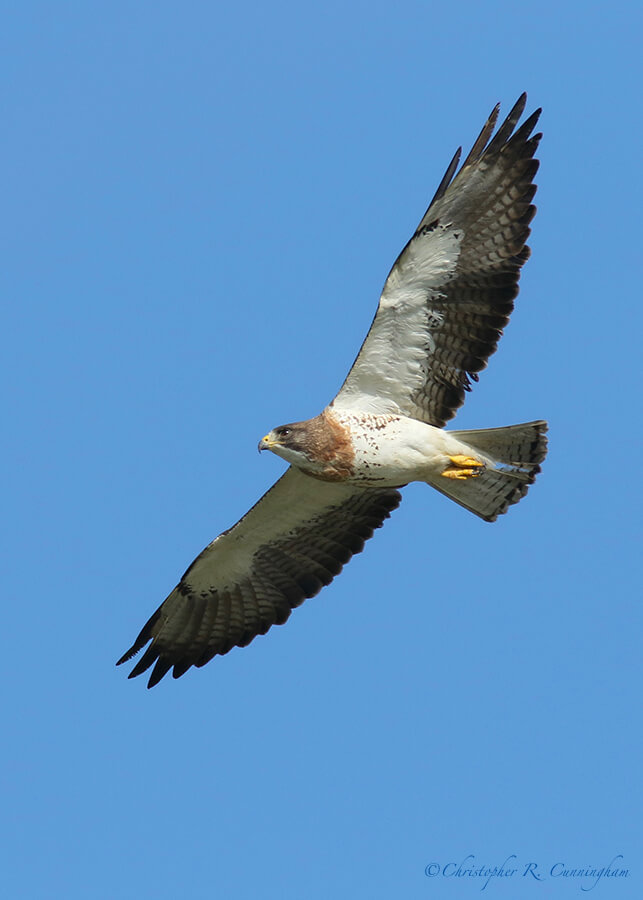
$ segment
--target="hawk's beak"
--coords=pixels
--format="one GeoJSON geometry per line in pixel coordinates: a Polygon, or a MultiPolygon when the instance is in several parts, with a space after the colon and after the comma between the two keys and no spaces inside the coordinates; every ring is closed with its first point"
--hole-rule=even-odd
{"type": "Polygon", "coordinates": [[[263,450],[269,450],[278,442],[273,439],[269,433],[264,436],[260,441],[258,445],[258,451],[260,452],[263,450]]]}

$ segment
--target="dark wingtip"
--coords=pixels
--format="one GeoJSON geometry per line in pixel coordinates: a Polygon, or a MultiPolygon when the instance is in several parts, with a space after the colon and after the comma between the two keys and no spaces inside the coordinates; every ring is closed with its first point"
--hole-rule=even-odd
{"type": "Polygon", "coordinates": [[[136,677],[146,671],[157,659],[159,654],[157,648],[152,644],[145,652],[131,671],[128,676],[129,679],[136,677]]]}
{"type": "Polygon", "coordinates": [[[116,663],[117,667],[131,660],[142,648],[149,640],[150,636],[145,637],[144,633],[147,629],[147,624],[137,638],[133,645],[120,657],[116,663]]]}
{"type": "Polygon", "coordinates": [[[437,189],[435,194],[428,207],[429,208],[444,195],[456,172],[462,153],[462,147],[458,147],[437,189]]]}
{"type": "Polygon", "coordinates": [[[172,662],[159,657],[147,683],[147,688],[150,689],[160,682],[160,681],[167,673],[172,666],[172,662]]]}
{"type": "Polygon", "coordinates": [[[462,165],[461,171],[478,160],[484,151],[496,125],[500,109],[500,103],[497,103],[494,107],[486,122],[480,132],[470,151],[462,165]]]}
{"type": "Polygon", "coordinates": [[[177,679],[187,672],[191,668],[194,663],[190,660],[182,660],[184,661],[174,663],[174,669],[173,667],[172,678],[177,679]]]}
{"type": "MultiPolygon", "coordinates": [[[[504,145],[508,142],[519,120],[522,115],[526,104],[527,95],[524,91],[516,102],[492,139],[486,148],[485,152],[489,154],[494,154],[504,145]]],[[[531,127],[535,124],[535,120],[531,127]]]]}
{"type": "Polygon", "coordinates": [[[518,98],[509,114],[510,117],[516,116],[516,120],[520,118],[525,108],[527,101],[527,92],[522,92],[518,98]]]}
{"type": "MultiPolygon", "coordinates": [[[[161,616],[161,607],[159,607],[142,628],[133,644],[120,659],[116,663],[116,667],[130,660],[151,640],[153,636],[151,632],[153,627],[161,616]]],[[[135,673],[148,654],[146,653],[134,670],[135,673]]],[[[151,661],[144,667],[147,668],[151,663],[151,661]]]]}

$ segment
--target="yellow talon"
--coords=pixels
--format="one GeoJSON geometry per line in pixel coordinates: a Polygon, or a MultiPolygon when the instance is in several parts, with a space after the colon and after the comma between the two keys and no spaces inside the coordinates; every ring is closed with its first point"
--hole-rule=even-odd
{"type": "Polygon", "coordinates": [[[449,456],[449,459],[453,465],[446,468],[441,474],[444,477],[460,480],[466,480],[467,478],[479,476],[484,468],[484,463],[472,457],[461,455],[449,456]]]}
{"type": "Polygon", "coordinates": [[[476,477],[481,474],[479,469],[463,468],[450,468],[443,471],[441,475],[448,478],[460,480],[465,480],[470,477],[476,477]]]}
{"type": "Polygon", "coordinates": [[[470,468],[484,467],[484,463],[472,457],[461,455],[449,456],[450,461],[455,465],[459,467],[470,468]]]}

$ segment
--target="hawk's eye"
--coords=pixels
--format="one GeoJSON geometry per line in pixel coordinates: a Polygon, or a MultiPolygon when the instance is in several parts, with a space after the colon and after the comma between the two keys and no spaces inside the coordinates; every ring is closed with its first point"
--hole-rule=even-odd
{"type": "Polygon", "coordinates": [[[283,438],[283,437],[287,437],[291,435],[291,429],[289,428],[281,428],[279,432],[279,436],[283,438]]]}

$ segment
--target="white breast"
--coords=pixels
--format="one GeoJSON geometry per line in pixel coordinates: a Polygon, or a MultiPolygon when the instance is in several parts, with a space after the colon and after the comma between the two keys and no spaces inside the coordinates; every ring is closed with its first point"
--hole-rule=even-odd
{"type": "Polygon", "coordinates": [[[446,434],[443,430],[416,420],[400,416],[343,412],[337,416],[342,425],[349,429],[355,453],[353,481],[374,486],[397,486],[416,480],[425,480],[428,474],[444,467],[446,434]]]}

